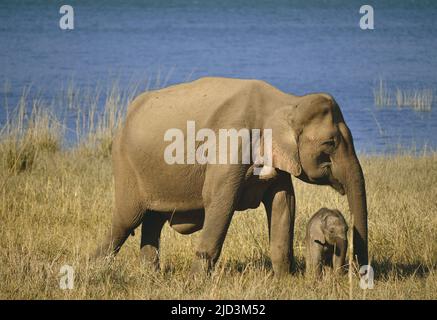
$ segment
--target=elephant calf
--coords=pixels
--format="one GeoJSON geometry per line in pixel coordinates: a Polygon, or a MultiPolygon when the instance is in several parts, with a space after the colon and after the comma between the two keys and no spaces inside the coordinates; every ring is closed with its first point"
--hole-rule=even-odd
{"type": "Polygon", "coordinates": [[[314,214],[307,225],[306,236],[306,247],[307,253],[306,257],[307,271],[318,276],[321,275],[323,266],[332,266],[334,270],[338,272],[344,266],[347,248],[347,232],[348,228],[345,220],[342,214],[337,210],[331,210],[326,208],[322,208],[314,214]]]}

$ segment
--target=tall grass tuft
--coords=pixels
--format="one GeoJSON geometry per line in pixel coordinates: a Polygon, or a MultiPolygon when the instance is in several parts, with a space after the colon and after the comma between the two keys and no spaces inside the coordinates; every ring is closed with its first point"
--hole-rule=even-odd
{"type": "Polygon", "coordinates": [[[373,89],[374,99],[374,101],[375,105],[379,107],[388,106],[392,104],[391,95],[391,94],[384,80],[380,79],[377,87],[373,89]]]}
{"type": "Polygon", "coordinates": [[[79,88],[72,83],[50,102],[43,99],[41,94],[34,94],[30,88],[25,88],[15,108],[9,112],[7,98],[5,104],[7,119],[0,131],[0,159],[11,173],[18,173],[32,168],[38,156],[43,153],[56,153],[66,144],[73,147],[75,151],[86,156],[107,157],[111,154],[113,136],[117,128],[123,120],[127,107],[139,90],[139,83],[130,85],[127,90],[121,90],[116,81],[104,92],[99,85],[94,88],[79,88]],[[10,112],[15,117],[9,118],[10,112]]]}
{"type": "Polygon", "coordinates": [[[41,98],[37,97],[33,99],[28,98],[29,88],[26,88],[23,93],[16,108],[15,117],[8,120],[2,129],[0,136],[0,155],[6,166],[11,173],[18,173],[26,170],[31,169],[37,156],[43,153],[53,153],[58,151],[61,147],[63,139],[63,132],[62,127],[57,119],[50,111],[50,107],[44,104],[41,98]],[[29,99],[31,105],[29,106],[29,99]]]}
{"type": "Polygon", "coordinates": [[[398,107],[411,107],[415,110],[420,111],[431,111],[434,95],[433,90],[429,89],[415,90],[402,90],[398,88],[396,91],[396,103],[398,107]]]}
{"type": "Polygon", "coordinates": [[[410,89],[408,90],[397,88],[393,99],[392,96],[392,91],[388,87],[386,83],[383,79],[379,79],[378,85],[373,89],[374,101],[375,105],[378,107],[394,106],[395,104],[398,108],[405,107],[409,107],[416,111],[431,111],[434,98],[434,91],[431,89],[410,89]]]}
{"type": "Polygon", "coordinates": [[[102,89],[98,87],[93,90],[84,90],[80,92],[79,89],[69,87],[67,94],[67,101],[68,109],[74,114],[76,143],[75,150],[88,156],[107,157],[111,154],[113,136],[118,127],[122,123],[128,105],[133,99],[138,92],[139,85],[130,87],[128,90],[122,90],[115,81],[106,91],[102,93],[102,89]]]}

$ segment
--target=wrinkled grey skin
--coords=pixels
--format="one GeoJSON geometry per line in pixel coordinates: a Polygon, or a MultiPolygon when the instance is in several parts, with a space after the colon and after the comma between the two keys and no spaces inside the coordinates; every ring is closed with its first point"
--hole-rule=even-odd
{"type": "Polygon", "coordinates": [[[308,223],[306,231],[306,264],[308,273],[321,276],[323,267],[328,266],[332,267],[335,272],[342,273],[344,268],[348,242],[347,241],[347,233],[348,229],[347,224],[342,214],[337,210],[331,210],[326,208],[322,208],[314,214],[308,223]]]}
{"type": "Polygon", "coordinates": [[[111,227],[105,239],[96,251],[96,257],[117,253],[133,230],[142,224],[141,251],[144,260],[159,268],[159,245],[161,230],[166,222],[179,233],[188,234],[201,230],[192,271],[209,270],[218,260],[230,222],[235,211],[256,208],[262,203],[266,210],[269,231],[271,260],[276,276],[289,273],[293,254],[293,240],[295,213],[295,197],[291,176],[312,184],[329,185],[342,194],[347,194],[350,211],[354,218],[354,247],[360,264],[367,264],[367,211],[365,185],[362,170],[354,149],[353,140],[338,105],[332,96],[322,93],[297,96],[283,92],[263,81],[221,78],[203,78],[195,81],[145,93],[137,97],[129,107],[125,123],[118,131],[114,139],[112,152],[115,189],[115,206],[111,227]],[[207,127],[217,133],[222,128],[272,130],[273,164],[265,170],[269,173],[261,176],[253,175],[255,164],[185,164],[169,165],[164,160],[164,150],[170,144],[162,139],[169,128],[181,129],[187,137],[187,120],[195,121],[197,130],[207,127]]]}

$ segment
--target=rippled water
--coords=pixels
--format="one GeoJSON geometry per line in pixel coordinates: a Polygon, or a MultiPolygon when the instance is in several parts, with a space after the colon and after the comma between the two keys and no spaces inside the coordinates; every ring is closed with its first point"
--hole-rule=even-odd
{"type": "MultiPolygon", "coordinates": [[[[63,2],[55,1],[0,1],[0,81],[9,83],[1,89],[1,105],[6,99],[10,105],[16,102],[24,86],[31,84],[44,92],[48,98],[56,95],[72,78],[78,87],[91,87],[99,83],[104,85],[118,78],[121,86],[127,86],[147,75],[167,79],[167,85],[204,76],[222,76],[263,79],[285,91],[296,94],[323,91],[333,94],[341,106],[355,139],[357,148],[362,151],[389,152],[400,146],[437,147],[437,100],[432,112],[416,112],[409,109],[378,109],[373,103],[373,90],[379,78],[383,78],[393,90],[397,87],[407,89],[437,88],[437,5],[427,1],[415,2],[379,1],[375,5],[375,30],[362,31],[359,27],[361,1],[279,1],[198,1],[95,1],[88,3],[69,1],[75,10],[75,30],[63,32],[58,26],[60,15],[58,11],[63,2]]],[[[5,121],[5,109],[0,107],[0,123],[5,121]]]]}

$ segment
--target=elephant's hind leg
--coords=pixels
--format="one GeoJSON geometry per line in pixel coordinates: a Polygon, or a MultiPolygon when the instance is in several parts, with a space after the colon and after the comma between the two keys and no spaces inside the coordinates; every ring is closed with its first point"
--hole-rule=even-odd
{"type": "Polygon", "coordinates": [[[98,257],[116,254],[129,236],[139,225],[142,222],[144,213],[147,208],[145,204],[144,198],[141,194],[136,175],[134,170],[129,164],[129,159],[125,157],[126,151],[121,149],[126,146],[121,144],[122,132],[118,132],[113,142],[112,155],[114,176],[115,198],[115,208],[112,219],[112,225],[103,242],[97,249],[94,256],[98,257]]]}
{"type": "Polygon", "coordinates": [[[158,270],[159,268],[159,247],[161,231],[164,225],[168,218],[168,214],[151,211],[147,211],[143,216],[141,236],[141,257],[144,262],[152,267],[153,269],[158,270]]]}
{"type": "Polygon", "coordinates": [[[93,256],[96,258],[113,255],[117,254],[121,247],[124,243],[130,234],[138,227],[142,220],[143,213],[139,210],[130,213],[128,220],[119,212],[114,213],[112,225],[103,242],[98,248],[93,256]]]}
{"type": "Polygon", "coordinates": [[[139,226],[142,221],[145,210],[138,199],[139,198],[135,190],[134,186],[124,187],[126,186],[119,187],[116,179],[115,190],[116,188],[115,201],[115,210],[112,219],[112,225],[103,242],[96,251],[94,257],[96,258],[104,256],[112,255],[116,255],[130,234],[139,226]]]}

